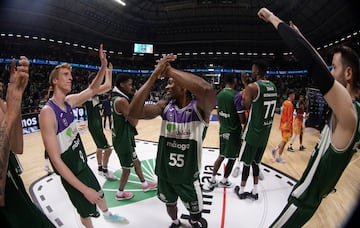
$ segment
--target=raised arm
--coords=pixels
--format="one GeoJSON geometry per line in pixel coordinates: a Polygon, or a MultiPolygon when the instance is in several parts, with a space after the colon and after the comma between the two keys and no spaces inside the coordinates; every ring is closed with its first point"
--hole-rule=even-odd
{"type": "Polygon", "coordinates": [[[96,76],[88,88],[80,92],[80,93],[68,95],[65,100],[73,107],[81,105],[87,100],[96,95],[99,91],[100,86],[103,80],[107,67],[107,63],[106,55],[103,49],[103,44],[101,44],[99,50],[99,57],[101,62],[101,66],[96,76]]]}
{"type": "Polygon", "coordinates": [[[23,140],[21,122],[21,102],[24,91],[28,83],[29,73],[29,62],[25,56],[21,56],[17,68],[16,66],[15,59],[12,60],[10,74],[10,78],[7,90],[7,96],[6,94],[7,103],[0,99],[0,170],[0,207],[5,205],[5,192],[6,176],[10,149],[16,153],[23,153],[23,140]]]}
{"type": "Polygon", "coordinates": [[[151,119],[161,114],[162,111],[166,104],[166,103],[163,99],[156,104],[144,104],[149,95],[152,87],[157,79],[162,75],[165,69],[169,66],[169,62],[176,60],[176,55],[169,54],[158,60],[155,69],[149,78],[141,87],[135,94],[129,106],[129,116],[133,118],[142,119],[151,119]]]}
{"type": "Polygon", "coordinates": [[[112,76],[113,66],[110,62],[109,65],[109,66],[106,70],[105,77],[105,81],[104,83],[100,85],[99,90],[97,94],[103,94],[109,91],[110,89],[111,91],[112,85],[112,76]]]}
{"type": "Polygon", "coordinates": [[[356,120],[356,116],[350,95],[343,85],[336,81],[334,79],[323,60],[317,52],[298,30],[294,24],[291,24],[291,27],[285,23],[266,8],[262,8],[258,13],[258,16],[265,21],[273,24],[273,25],[278,31],[283,40],[292,51],[295,56],[299,61],[308,71],[309,75],[320,89],[321,93],[324,95],[324,98],[332,110],[335,117],[334,122],[336,127],[333,134],[332,143],[338,148],[342,148],[346,147],[354,131],[356,120]]]}
{"type": "Polygon", "coordinates": [[[205,80],[200,77],[188,72],[180,71],[170,66],[166,68],[164,73],[165,75],[174,79],[174,81],[182,87],[188,90],[196,97],[197,101],[197,106],[199,110],[208,116],[203,116],[205,120],[209,116],[211,112],[214,108],[216,104],[216,92],[212,85],[205,80]]]}

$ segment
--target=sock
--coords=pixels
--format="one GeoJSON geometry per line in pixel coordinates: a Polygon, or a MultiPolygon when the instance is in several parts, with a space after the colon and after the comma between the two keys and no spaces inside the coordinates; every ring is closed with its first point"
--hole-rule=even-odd
{"type": "Polygon", "coordinates": [[[177,225],[179,225],[180,222],[179,219],[176,219],[171,222],[177,225]]]}
{"type": "Polygon", "coordinates": [[[102,171],[105,173],[109,172],[108,171],[107,166],[102,166],[102,171]]]}
{"type": "Polygon", "coordinates": [[[215,175],[212,175],[211,180],[211,182],[215,182],[216,180],[215,175]]]}
{"type": "Polygon", "coordinates": [[[103,215],[106,216],[110,216],[111,214],[111,213],[107,208],[104,212],[103,210],[103,215]]]}
{"type": "Polygon", "coordinates": [[[244,193],[245,186],[240,186],[239,194],[240,192],[240,194],[244,193]]]}
{"type": "Polygon", "coordinates": [[[145,179],[145,181],[141,183],[143,187],[147,186],[148,184],[148,183],[145,179]]]}
{"type": "Polygon", "coordinates": [[[100,164],[98,164],[98,171],[103,171],[102,165],[100,164]]]}
{"type": "Polygon", "coordinates": [[[258,192],[257,188],[257,184],[254,184],[252,192],[252,194],[257,194],[258,192]]]}
{"type": "Polygon", "coordinates": [[[121,196],[122,196],[123,192],[124,191],[118,190],[117,191],[116,195],[121,196]]]}
{"type": "Polygon", "coordinates": [[[225,176],[221,181],[221,183],[226,183],[228,179],[229,178],[225,178],[225,176]]]}

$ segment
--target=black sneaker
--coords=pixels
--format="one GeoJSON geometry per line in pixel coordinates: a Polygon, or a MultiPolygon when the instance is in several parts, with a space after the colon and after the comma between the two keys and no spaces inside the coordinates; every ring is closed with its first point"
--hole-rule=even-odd
{"type": "Polygon", "coordinates": [[[182,224],[180,221],[180,219],[178,224],[173,223],[168,227],[171,228],[177,228],[181,226],[182,224]]]}
{"type": "Polygon", "coordinates": [[[242,192],[244,193],[238,194],[239,199],[242,199],[240,200],[245,199],[252,193],[247,192],[242,192]]]}
{"type": "Polygon", "coordinates": [[[299,148],[300,151],[304,151],[306,149],[302,144],[299,148]]]}
{"type": "Polygon", "coordinates": [[[246,199],[249,194],[251,193],[248,192],[244,192],[240,194],[239,192],[240,188],[239,186],[235,186],[234,190],[236,194],[239,198],[239,199],[243,200],[241,199],[246,199]]]}
{"type": "Polygon", "coordinates": [[[191,227],[194,228],[201,228],[202,226],[197,222],[195,223],[191,223],[191,227]]]}
{"type": "Polygon", "coordinates": [[[255,200],[258,200],[258,193],[254,194],[252,193],[248,193],[248,197],[255,200]]]}

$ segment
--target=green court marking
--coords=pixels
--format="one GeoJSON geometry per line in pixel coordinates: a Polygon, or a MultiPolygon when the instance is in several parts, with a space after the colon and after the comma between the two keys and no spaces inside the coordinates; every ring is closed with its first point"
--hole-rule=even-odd
{"type": "MultiPolygon", "coordinates": [[[[117,190],[119,186],[119,181],[105,181],[104,185],[102,186],[108,206],[109,207],[116,207],[134,203],[147,199],[151,198],[156,196],[157,190],[152,190],[147,192],[143,192],[141,187],[141,183],[138,177],[135,172],[134,168],[132,168],[129,177],[128,182],[125,187],[125,191],[133,192],[134,196],[132,199],[119,201],[115,199],[115,195],[117,190]]],[[[142,169],[144,176],[147,181],[156,181],[156,177],[154,173],[155,163],[155,159],[149,159],[141,161],[142,169]]],[[[117,170],[114,175],[120,178],[121,174],[121,170],[117,170]]]]}

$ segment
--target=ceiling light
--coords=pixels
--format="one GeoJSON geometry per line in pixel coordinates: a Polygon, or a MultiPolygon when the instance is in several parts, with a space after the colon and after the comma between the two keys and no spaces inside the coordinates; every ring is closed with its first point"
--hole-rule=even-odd
{"type": "Polygon", "coordinates": [[[123,1],[121,0],[120,0],[113,0],[116,2],[124,6],[127,4],[123,1]]]}

